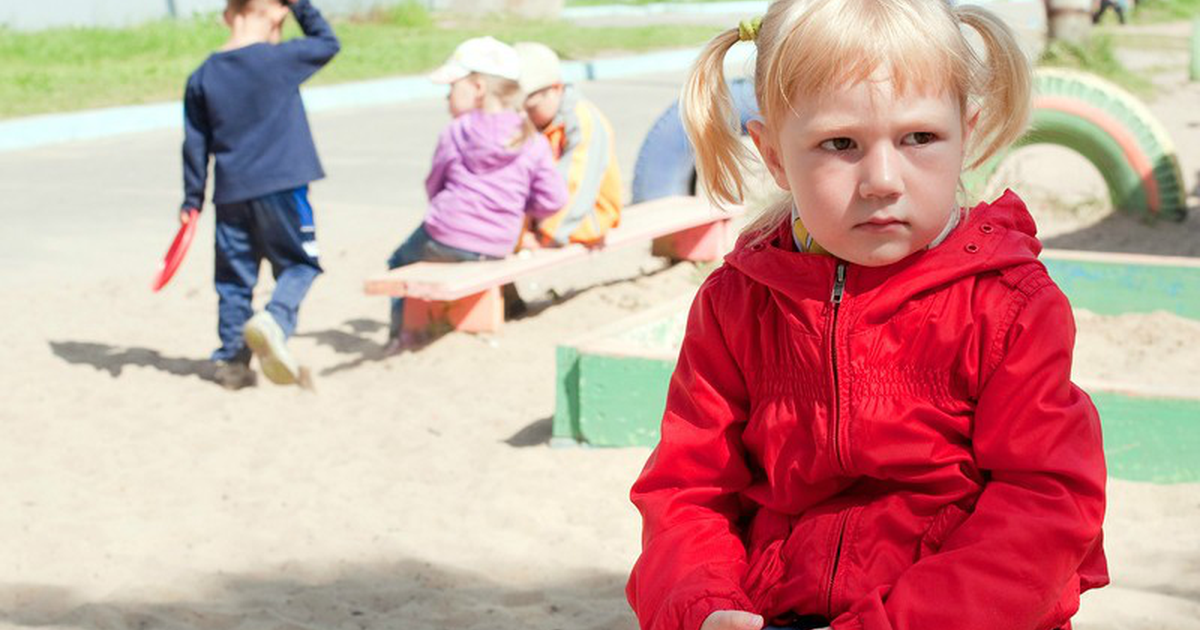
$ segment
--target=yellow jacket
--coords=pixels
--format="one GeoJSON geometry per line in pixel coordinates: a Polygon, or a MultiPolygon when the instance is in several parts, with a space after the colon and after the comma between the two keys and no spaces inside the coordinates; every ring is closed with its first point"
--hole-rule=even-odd
{"type": "Polygon", "coordinates": [[[559,171],[567,182],[569,197],[567,204],[556,214],[537,223],[537,235],[544,244],[562,245],[572,242],[591,244],[600,242],[609,229],[618,225],[622,205],[620,175],[616,159],[611,125],[595,105],[581,98],[573,86],[567,86],[558,115],[543,132],[550,142],[559,171]]]}

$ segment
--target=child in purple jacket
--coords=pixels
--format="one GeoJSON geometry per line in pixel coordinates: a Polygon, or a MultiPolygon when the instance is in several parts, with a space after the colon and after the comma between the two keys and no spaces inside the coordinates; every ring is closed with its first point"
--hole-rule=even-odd
{"type": "MultiPolygon", "coordinates": [[[[540,219],[555,214],[569,198],[566,183],[556,170],[549,144],[523,114],[523,95],[518,84],[519,66],[518,55],[511,47],[487,36],[465,41],[459,45],[450,59],[430,76],[433,81],[449,85],[449,110],[454,119],[440,136],[426,184],[430,204],[424,221],[389,258],[389,270],[420,261],[455,262],[500,259],[513,252],[527,215],[540,219]]],[[[393,299],[387,353],[399,352],[410,342],[402,336],[404,299],[393,299]]]]}

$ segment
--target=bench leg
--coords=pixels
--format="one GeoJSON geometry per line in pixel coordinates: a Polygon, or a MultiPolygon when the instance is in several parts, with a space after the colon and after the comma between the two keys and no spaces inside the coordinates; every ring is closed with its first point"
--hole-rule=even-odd
{"type": "Polygon", "coordinates": [[[677,261],[689,261],[700,262],[717,261],[727,252],[733,241],[733,228],[731,220],[720,220],[654,239],[651,252],[657,256],[665,257],[677,261]]]}
{"type": "Polygon", "coordinates": [[[499,287],[493,287],[482,292],[450,302],[435,302],[406,297],[404,307],[404,330],[426,334],[439,334],[453,330],[465,332],[497,332],[503,323],[504,313],[503,299],[499,287]]]}

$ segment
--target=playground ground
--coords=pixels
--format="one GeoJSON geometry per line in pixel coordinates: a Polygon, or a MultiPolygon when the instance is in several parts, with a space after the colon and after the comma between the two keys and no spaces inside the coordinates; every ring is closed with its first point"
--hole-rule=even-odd
{"type": "MultiPolygon", "coordinates": [[[[547,447],[554,404],[554,347],[597,326],[694,291],[705,270],[684,265],[667,268],[641,251],[613,252],[595,263],[520,284],[534,303],[533,312],[493,336],[448,335],[420,352],[382,359],[386,304],[361,294],[361,283],[421,219],[423,178],[444,113],[443,102],[430,100],[313,115],[312,124],[330,178],[312,187],[325,273],[306,302],[294,349],[317,373],[316,394],[268,385],[231,394],[205,380],[205,358],[215,342],[215,298],[211,286],[212,216],[204,216],[193,253],[167,291],[151,295],[149,281],[173,228],[179,195],[179,132],[155,132],[0,154],[0,358],[0,423],[7,437],[0,441],[0,629],[430,629],[624,630],[636,627],[621,590],[638,548],[640,522],[625,495],[649,450],[560,449],[547,447]]],[[[1114,585],[1085,597],[1078,630],[1200,629],[1200,484],[1155,485],[1112,479],[1106,534],[1114,585]]],[[[1044,218],[1049,246],[1200,256],[1200,208],[1183,224],[1145,225],[1128,217],[1102,215],[1098,176],[1068,155],[1032,151],[1015,167],[1025,194],[1044,218]]],[[[1081,312],[1077,376],[1190,386],[1200,372],[1200,324],[1162,313],[1108,318],[1081,312]]],[[[640,139],[676,95],[682,76],[674,73],[586,84],[582,88],[611,116],[618,134],[618,153],[628,181],[640,139]]],[[[1190,191],[1200,169],[1200,89],[1171,74],[1151,108],[1174,136],[1190,191]]]]}

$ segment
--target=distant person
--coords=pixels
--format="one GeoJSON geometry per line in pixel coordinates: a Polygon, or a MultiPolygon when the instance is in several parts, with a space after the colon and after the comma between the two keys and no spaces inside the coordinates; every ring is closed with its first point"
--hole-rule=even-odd
{"type": "Polygon", "coordinates": [[[549,140],[560,173],[567,183],[570,199],[552,216],[535,222],[533,230],[540,245],[559,246],[571,243],[600,245],[608,231],[619,223],[622,206],[620,174],[615,153],[613,131],[608,120],[595,105],[584,99],[576,87],[563,82],[560,59],[553,50],[541,43],[523,42],[514,45],[521,60],[521,87],[525,94],[525,110],[531,121],[549,140]]]}
{"type": "Polygon", "coordinates": [[[1116,13],[1119,23],[1123,25],[1126,23],[1126,17],[1130,7],[1130,0],[1099,0],[1095,3],[1096,7],[1093,16],[1093,23],[1099,23],[1107,10],[1111,8],[1116,13]]]}
{"type": "MultiPolygon", "coordinates": [[[[440,135],[426,183],[429,205],[423,222],[394,253],[388,262],[389,270],[420,261],[455,262],[501,259],[514,251],[527,216],[538,220],[552,216],[568,201],[567,185],[556,171],[550,145],[523,113],[523,95],[518,83],[519,63],[514,48],[490,37],[478,37],[461,43],[447,62],[430,75],[433,82],[449,85],[448,106],[453,119],[440,135]]],[[[393,299],[386,354],[397,353],[416,341],[403,335],[404,299],[393,299]]]]}
{"type": "Polygon", "coordinates": [[[277,384],[305,384],[307,375],[287,349],[286,340],[296,327],[299,306],[315,277],[321,273],[312,210],[307,199],[307,184],[323,176],[298,87],[337,54],[340,45],[332,29],[309,0],[227,0],[224,19],[230,30],[230,39],[189,77],[184,98],[185,128],[183,159],[185,197],[181,219],[203,205],[209,157],[213,155],[215,179],[213,200],[216,210],[215,285],[219,297],[218,329],[221,345],[212,355],[217,382],[232,390],[255,384],[255,375],[249,366],[251,351],[258,356],[261,369],[268,379],[277,384]],[[277,283],[266,309],[253,314],[252,296],[262,258],[269,260],[277,283]],[[290,9],[306,37],[280,43],[282,26],[290,9]]]}

